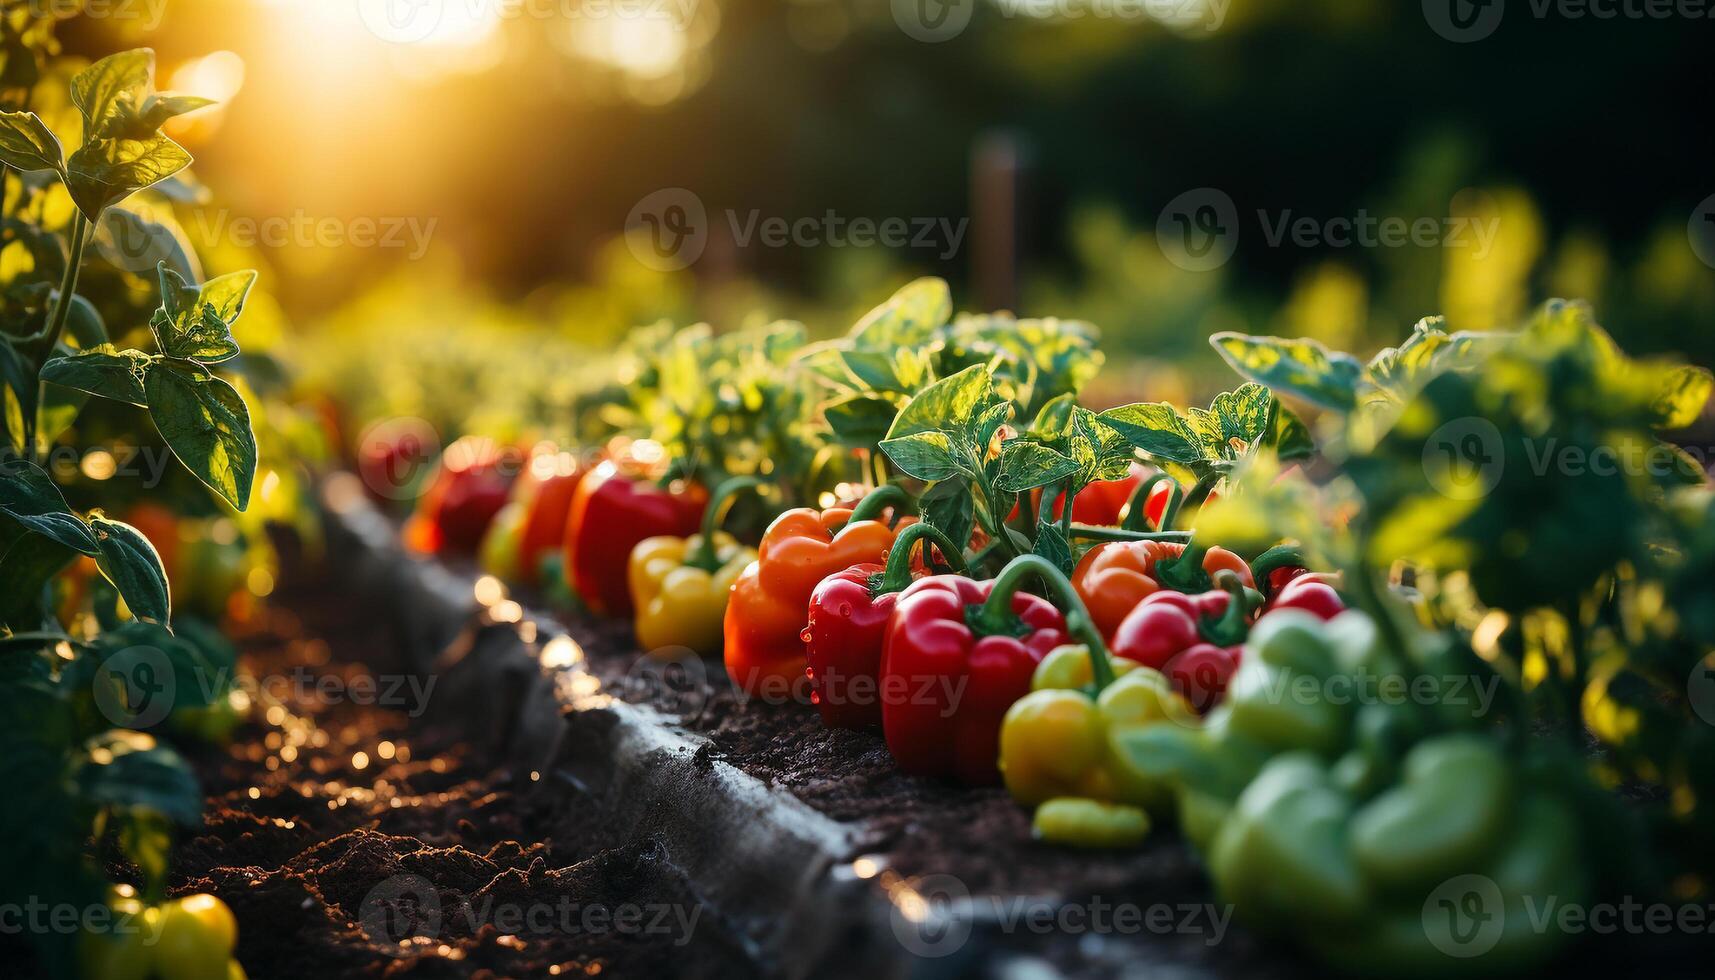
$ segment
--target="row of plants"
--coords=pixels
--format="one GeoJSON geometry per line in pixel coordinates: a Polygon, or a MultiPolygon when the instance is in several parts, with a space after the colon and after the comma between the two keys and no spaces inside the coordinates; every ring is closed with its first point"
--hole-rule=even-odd
{"type": "MultiPolygon", "coordinates": [[[[1698,715],[1710,648],[1710,487],[1701,465],[1662,435],[1697,420],[1712,390],[1707,370],[1625,356],[1582,304],[1552,301],[1512,333],[1450,333],[1427,318],[1399,345],[1362,360],[1311,341],[1219,334],[1211,342],[1245,381],[1201,408],[1142,402],[1095,410],[1077,399],[1102,362],[1095,330],[1084,323],[955,314],[944,282],[910,283],[837,340],[813,343],[786,322],[716,335],[706,327],[641,331],[612,370],[623,382],[586,392],[556,428],[579,439],[520,447],[467,436],[450,447],[405,526],[416,547],[477,555],[486,570],[600,617],[630,617],[646,656],[717,658],[748,697],[813,705],[828,726],[879,729],[902,770],[972,784],[1003,782],[1051,844],[1131,847],[1159,826],[1177,826],[1244,921],[1348,968],[1445,973],[1473,962],[1441,955],[1465,938],[1423,913],[1438,888],[1476,874],[1507,915],[1475,964],[1486,971],[1541,962],[1565,937],[1525,915],[1527,905],[1626,894],[1690,901],[1707,894],[1711,726],[1698,715]]],[[[386,483],[407,447],[372,437],[359,464],[372,487],[386,483]]]]}
{"type": "Polygon", "coordinates": [[[236,921],[220,899],[205,894],[166,899],[174,833],[200,825],[203,800],[194,773],[175,745],[226,739],[248,702],[239,685],[237,653],[214,625],[272,587],[272,556],[261,539],[262,521],[296,510],[282,483],[296,485],[281,442],[259,451],[257,432],[272,433],[256,391],[279,387],[283,374],[269,356],[240,351],[232,332],[257,282],[253,270],[204,277],[198,252],[171,216],[174,208],[207,196],[187,171],[192,155],[161,130],[168,121],[212,104],[204,98],[155,92],[153,51],[137,48],[90,63],[61,54],[54,29],[82,5],[6,2],[0,10],[0,229],[0,648],[0,782],[13,794],[0,819],[0,905],[42,916],[20,924],[44,973],[109,978],[237,978],[236,921]],[[270,506],[249,508],[259,471],[267,476],[270,506]]]}

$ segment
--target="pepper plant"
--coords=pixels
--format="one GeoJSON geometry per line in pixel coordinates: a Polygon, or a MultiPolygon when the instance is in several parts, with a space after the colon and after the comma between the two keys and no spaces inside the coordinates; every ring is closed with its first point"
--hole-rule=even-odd
{"type": "MultiPolygon", "coordinates": [[[[202,798],[187,764],[148,731],[172,709],[206,706],[234,667],[230,646],[196,629],[174,633],[166,570],[147,536],[96,508],[76,512],[42,462],[93,397],[145,409],[164,441],[189,472],[237,511],[247,508],[257,464],[257,446],[244,399],[214,371],[239,353],[231,331],[256,276],[248,271],[197,284],[166,260],[155,271],[161,300],[148,324],[153,351],[112,343],[144,325],[127,323],[111,334],[99,310],[126,306],[79,293],[80,275],[97,228],[131,195],[174,177],[192,161],[189,153],[159,131],[165,120],[210,104],[208,100],[152,92],[154,54],[144,48],[107,57],[75,73],[68,93],[82,126],[82,139],[68,156],[53,128],[28,106],[42,67],[54,53],[51,17],[6,5],[6,77],[22,92],[0,116],[0,156],[8,191],[7,237],[28,243],[34,261],[16,265],[0,296],[0,392],[4,398],[4,440],[0,442],[0,780],[20,790],[20,802],[0,815],[0,888],[5,900],[101,901],[104,875],[89,853],[88,841],[111,842],[141,876],[145,899],[163,898],[169,826],[197,821],[202,798]],[[84,558],[100,571],[82,607],[58,608],[54,583],[79,579],[84,558]],[[62,252],[47,221],[54,180],[73,206],[62,252]]],[[[38,936],[49,966],[64,967],[66,936],[38,936]]]]}

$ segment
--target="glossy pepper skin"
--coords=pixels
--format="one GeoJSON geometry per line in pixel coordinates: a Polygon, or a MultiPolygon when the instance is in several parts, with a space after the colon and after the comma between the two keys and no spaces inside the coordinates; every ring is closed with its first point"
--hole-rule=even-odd
{"type": "Polygon", "coordinates": [[[1008,792],[1018,801],[1032,806],[1054,798],[1073,797],[1112,802],[1166,812],[1171,799],[1163,783],[1140,778],[1121,762],[1112,738],[1136,727],[1156,723],[1187,723],[1196,716],[1162,674],[1122,658],[1110,660],[1115,678],[1097,691],[1094,684],[1089,646],[1075,645],[1058,648],[1041,662],[1032,679],[1033,690],[1010,707],[1003,720],[1000,747],[1000,765],[1008,792]]]}
{"type": "Polygon", "coordinates": [[[1246,594],[1233,572],[1223,571],[1220,577],[1231,588],[1192,596],[1171,592],[1157,592],[1148,597],[1127,615],[1113,635],[1112,648],[1115,655],[1163,673],[1198,711],[1207,712],[1224,696],[1229,682],[1238,667],[1247,626],[1248,612],[1246,594]]]}
{"type": "Polygon", "coordinates": [[[519,497],[526,505],[527,513],[522,526],[517,560],[521,582],[533,585],[540,584],[543,558],[559,551],[564,541],[573,498],[578,486],[587,472],[575,455],[562,451],[546,451],[533,456],[520,483],[528,482],[528,497],[519,497]]]}
{"type": "Polygon", "coordinates": [[[685,482],[668,491],[649,481],[633,479],[622,473],[616,461],[606,461],[595,468],[579,483],[572,497],[564,542],[565,566],[570,583],[583,602],[599,616],[630,616],[633,610],[627,574],[631,551],[645,538],[665,535],[686,537],[697,532],[709,496],[699,484],[685,482]]]}
{"type": "Polygon", "coordinates": [[[916,577],[910,553],[918,541],[933,540],[941,549],[943,557],[962,573],[965,565],[957,547],[931,525],[915,523],[899,531],[885,565],[864,562],[824,578],[812,592],[808,606],[808,622],[802,633],[812,700],[826,726],[848,728],[880,727],[882,719],[879,679],[886,626],[900,594],[916,577]]]}
{"type": "Polygon", "coordinates": [[[887,556],[899,529],[870,516],[880,514],[882,505],[905,498],[901,492],[873,493],[855,508],[793,509],[780,514],[765,531],[756,559],[747,566],[734,584],[723,624],[725,665],[730,678],[750,695],[770,698],[805,697],[805,632],[811,595],[823,578],[859,564],[883,562],[887,556]]]}
{"type": "MultiPolygon", "coordinates": [[[[1074,569],[1072,583],[1104,638],[1112,641],[1122,621],[1149,596],[1174,589],[1160,575],[1159,566],[1168,561],[1183,558],[1187,546],[1176,542],[1152,541],[1115,541],[1101,544],[1087,552],[1074,569]]],[[[1249,568],[1240,556],[1223,548],[1211,547],[1204,554],[1199,567],[1206,579],[1223,570],[1234,572],[1247,587],[1255,585],[1249,568]]]]}
{"type": "Polygon", "coordinates": [[[637,642],[646,652],[685,647],[702,656],[720,652],[724,615],[732,587],[745,567],[756,559],[756,552],[718,530],[725,507],[740,493],[762,487],[762,479],[739,476],[719,486],[704,512],[700,533],[691,537],[659,536],[645,539],[633,549],[628,567],[630,591],[636,610],[634,621],[637,642]]]}
{"type": "Polygon", "coordinates": [[[1068,642],[1066,619],[1049,601],[1016,590],[1023,573],[1011,571],[1034,563],[1053,568],[1035,555],[1015,559],[997,579],[983,583],[958,575],[933,576],[918,581],[902,594],[887,629],[882,666],[882,689],[900,694],[883,698],[883,735],[901,769],[917,775],[952,778],[973,786],[998,782],[1000,724],[1009,707],[1028,692],[1036,666],[1051,650],[1068,642]]]}
{"type": "Polygon", "coordinates": [[[646,651],[682,646],[706,657],[720,652],[724,616],[731,588],[747,565],[755,559],[756,551],[741,545],[729,535],[719,531],[713,541],[718,566],[712,570],[689,563],[690,556],[701,548],[702,535],[687,537],[659,536],[645,539],[632,550],[628,572],[632,598],[636,609],[634,623],[638,645],[646,651]]]}

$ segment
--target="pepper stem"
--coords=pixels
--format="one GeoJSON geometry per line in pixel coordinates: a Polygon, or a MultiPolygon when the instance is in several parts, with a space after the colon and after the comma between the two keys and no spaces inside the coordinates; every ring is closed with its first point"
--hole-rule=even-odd
{"type": "Polygon", "coordinates": [[[1114,680],[1115,676],[1106,644],[1073,586],[1056,565],[1039,555],[1025,554],[1014,559],[1005,566],[994,581],[990,594],[976,614],[977,625],[994,634],[1008,633],[1016,620],[1010,606],[1013,598],[1030,576],[1038,576],[1060,604],[1065,616],[1068,632],[1087,646],[1091,660],[1094,689],[1098,693],[1114,680]]]}
{"type": "Polygon", "coordinates": [[[1127,504],[1127,514],[1120,527],[1127,530],[1142,531],[1150,530],[1163,531],[1170,529],[1183,500],[1183,493],[1177,481],[1165,472],[1158,472],[1145,479],[1133,492],[1127,504]],[[1154,529],[1150,528],[1147,512],[1149,499],[1155,488],[1164,481],[1169,482],[1168,497],[1160,523],[1154,529]]]}
{"type": "Polygon", "coordinates": [[[1190,531],[1138,531],[1119,528],[1074,524],[1068,536],[1075,539],[1102,541],[1153,541],[1186,542],[1193,536],[1190,531]]]}
{"type": "Polygon", "coordinates": [[[859,521],[877,519],[889,507],[899,510],[908,509],[912,502],[911,498],[899,485],[888,484],[878,487],[869,493],[854,506],[846,524],[859,521]]]}
{"type": "Polygon", "coordinates": [[[924,522],[909,525],[900,532],[890,549],[884,572],[872,592],[877,595],[901,591],[911,584],[910,557],[915,546],[920,541],[933,542],[939,549],[943,559],[958,573],[965,573],[967,568],[961,549],[943,532],[924,522]]]}
{"type": "Polygon", "coordinates": [[[1267,591],[1269,576],[1279,569],[1305,566],[1306,562],[1302,549],[1295,544],[1282,544],[1268,549],[1258,556],[1250,565],[1253,577],[1259,589],[1267,591]]]}
{"type": "Polygon", "coordinates": [[[720,562],[714,538],[718,532],[724,512],[739,493],[764,486],[766,481],[756,477],[733,477],[719,485],[704,511],[698,546],[686,559],[686,565],[712,572],[719,570],[720,562]]]}
{"type": "Polygon", "coordinates": [[[1206,640],[1218,646],[1225,647],[1242,642],[1247,632],[1246,623],[1250,609],[1250,602],[1242,579],[1230,569],[1221,569],[1214,577],[1215,585],[1229,594],[1230,599],[1226,610],[1218,619],[1205,617],[1198,624],[1199,633],[1206,640]]]}

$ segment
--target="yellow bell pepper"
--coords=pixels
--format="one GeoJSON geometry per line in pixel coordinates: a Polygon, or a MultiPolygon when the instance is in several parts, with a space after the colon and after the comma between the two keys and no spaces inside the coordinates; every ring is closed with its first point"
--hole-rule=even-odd
{"type": "Polygon", "coordinates": [[[747,565],[758,557],[754,549],[743,546],[725,532],[714,532],[711,548],[704,547],[702,534],[685,538],[662,536],[647,538],[634,547],[628,562],[628,581],[636,611],[634,622],[638,644],[647,651],[683,646],[708,657],[721,652],[723,623],[731,587],[747,565]]]}
{"type": "Polygon", "coordinates": [[[1115,678],[1092,696],[1093,660],[1086,646],[1063,646],[1051,652],[1036,668],[1032,692],[1011,706],[1003,721],[1000,743],[1000,766],[1009,792],[1022,803],[1037,804],[1059,797],[1072,797],[1144,807],[1161,812],[1173,802],[1167,786],[1144,778],[1118,760],[1109,738],[1118,730],[1165,721],[1196,719],[1196,714],[1161,673],[1117,657],[1110,662],[1115,678]]]}

